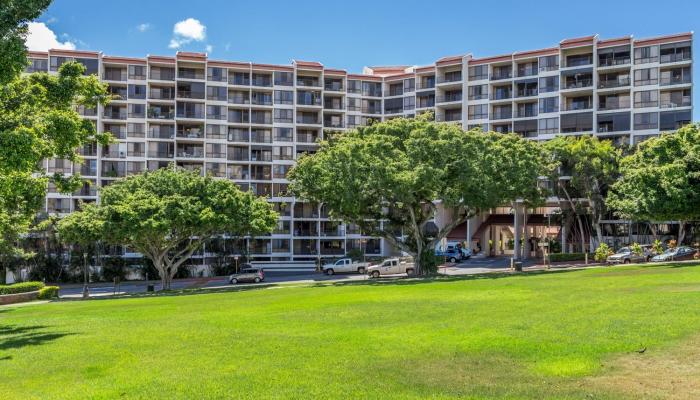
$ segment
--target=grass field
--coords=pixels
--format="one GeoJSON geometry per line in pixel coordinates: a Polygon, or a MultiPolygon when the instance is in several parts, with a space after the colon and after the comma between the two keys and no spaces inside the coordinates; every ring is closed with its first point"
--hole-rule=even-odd
{"type": "Polygon", "coordinates": [[[443,280],[404,280],[400,282],[276,288],[222,293],[53,303],[0,309],[0,399],[75,399],[156,398],[179,399],[246,398],[469,398],[545,399],[692,398],[700,395],[700,349],[700,267],[696,264],[617,267],[550,273],[443,280]]]}

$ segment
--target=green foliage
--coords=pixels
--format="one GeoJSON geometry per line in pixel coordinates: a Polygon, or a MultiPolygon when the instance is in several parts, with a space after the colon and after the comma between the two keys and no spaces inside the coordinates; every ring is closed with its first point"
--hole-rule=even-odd
{"type": "Polygon", "coordinates": [[[428,274],[433,274],[437,273],[438,266],[445,262],[445,258],[441,256],[437,256],[432,249],[427,249],[422,252],[421,257],[420,263],[423,273],[428,274]]]}
{"type": "Polygon", "coordinates": [[[102,190],[100,204],[86,204],[82,211],[71,214],[59,222],[59,235],[68,242],[79,243],[84,239],[92,241],[98,238],[110,244],[129,246],[151,260],[163,281],[164,288],[168,288],[180,265],[186,261],[204,242],[224,232],[231,237],[256,236],[270,232],[275,227],[277,215],[265,199],[256,197],[252,192],[242,192],[233,182],[200,175],[198,171],[191,171],[180,168],[166,168],[141,174],[117,181],[102,190]]]}
{"type": "Polygon", "coordinates": [[[659,137],[647,140],[639,144],[637,151],[623,159],[621,165],[621,177],[612,187],[608,200],[610,206],[615,208],[618,215],[625,218],[643,221],[684,221],[700,219],[700,144],[700,127],[697,123],[683,127],[676,132],[664,133],[659,137]]]}
{"type": "Polygon", "coordinates": [[[358,260],[362,260],[364,257],[364,253],[362,249],[358,248],[355,248],[347,252],[345,257],[350,258],[353,260],[357,261],[358,260]]]}
{"type": "Polygon", "coordinates": [[[0,285],[0,295],[13,294],[30,292],[37,291],[44,287],[44,283],[41,282],[31,281],[7,285],[0,285]]]}
{"type": "MultiPolygon", "coordinates": [[[[336,135],[333,140],[321,142],[318,153],[301,157],[290,172],[291,190],[300,198],[321,203],[327,207],[332,217],[356,224],[369,234],[383,237],[395,246],[417,258],[423,249],[431,248],[457,225],[479,212],[521,198],[534,204],[542,200],[536,179],[543,174],[542,153],[536,143],[517,136],[462,130],[458,125],[432,122],[425,118],[410,119],[398,118],[336,135]],[[454,215],[452,222],[438,232],[430,232],[425,228],[436,213],[438,199],[441,205],[454,215]],[[407,240],[396,240],[396,231],[402,231],[407,240]],[[373,221],[386,220],[382,228],[373,221]]],[[[420,260],[417,264],[420,273],[420,260]]]]}
{"type": "Polygon", "coordinates": [[[664,251],[661,240],[657,239],[656,239],[652,245],[653,252],[658,255],[659,254],[663,253],[664,251]]]}
{"type": "MultiPolygon", "coordinates": [[[[550,262],[556,262],[577,261],[585,261],[585,253],[552,253],[548,255],[550,262]]],[[[594,259],[594,255],[589,253],[589,259],[594,259]]]]}
{"type": "Polygon", "coordinates": [[[615,253],[613,251],[606,243],[600,243],[598,247],[595,251],[594,256],[595,261],[599,262],[603,262],[606,261],[607,257],[615,253]]]}
{"type": "Polygon", "coordinates": [[[28,32],[28,27],[27,23],[39,17],[42,13],[50,4],[52,0],[3,0],[0,4],[0,86],[4,85],[19,75],[24,69],[27,64],[25,40],[28,32]]]}
{"type": "Polygon", "coordinates": [[[125,259],[121,257],[103,257],[102,259],[101,278],[106,281],[111,282],[118,278],[120,281],[124,281],[129,271],[128,266],[125,259]]]}
{"type": "Polygon", "coordinates": [[[640,244],[636,242],[634,242],[634,243],[630,245],[630,248],[634,255],[643,255],[643,250],[640,244]]]}
{"type": "Polygon", "coordinates": [[[47,286],[45,287],[44,287],[39,290],[38,299],[50,300],[51,299],[58,298],[60,288],[57,286],[47,286]]]}

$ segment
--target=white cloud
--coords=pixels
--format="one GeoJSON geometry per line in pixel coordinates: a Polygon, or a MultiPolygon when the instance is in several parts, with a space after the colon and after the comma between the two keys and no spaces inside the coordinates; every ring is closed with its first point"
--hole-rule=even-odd
{"type": "Polygon", "coordinates": [[[213,46],[209,44],[207,44],[205,48],[206,52],[208,53],[212,53],[213,51],[213,46]]]}
{"type": "Polygon", "coordinates": [[[178,48],[193,41],[203,41],[206,37],[206,27],[198,20],[190,17],[175,24],[173,30],[173,37],[170,41],[169,46],[171,48],[178,48]]]}
{"type": "Polygon", "coordinates": [[[144,32],[150,29],[151,28],[151,24],[149,23],[142,23],[138,25],[137,25],[136,29],[140,32],[144,32]]]}
{"type": "Polygon", "coordinates": [[[74,43],[68,40],[64,42],[59,41],[56,34],[43,22],[28,22],[29,32],[26,39],[26,44],[29,50],[38,51],[46,51],[50,49],[66,49],[73,50],[77,47],[74,43]]]}

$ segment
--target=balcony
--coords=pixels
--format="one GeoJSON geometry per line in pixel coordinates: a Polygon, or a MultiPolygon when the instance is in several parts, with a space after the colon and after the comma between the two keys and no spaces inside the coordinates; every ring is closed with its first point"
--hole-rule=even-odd
{"type": "Polygon", "coordinates": [[[452,94],[447,94],[443,96],[438,96],[436,99],[436,103],[441,104],[439,103],[444,103],[461,101],[462,99],[462,93],[456,93],[452,94]]]}
{"type": "Polygon", "coordinates": [[[228,83],[232,85],[245,86],[250,86],[250,78],[248,74],[246,73],[235,73],[231,75],[229,75],[229,78],[228,83]]]}
{"type": "Polygon", "coordinates": [[[175,132],[172,126],[164,127],[166,126],[161,126],[157,128],[151,126],[148,131],[148,138],[163,139],[174,139],[175,132]]]}
{"type": "Polygon", "coordinates": [[[416,89],[418,90],[431,89],[435,88],[435,80],[433,79],[424,79],[422,80],[418,80],[416,83],[416,89]]]}
{"type": "Polygon", "coordinates": [[[148,152],[148,157],[153,158],[173,158],[175,153],[171,150],[151,150],[149,151],[148,152]]]}
{"type": "Polygon", "coordinates": [[[297,105],[314,106],[321,106],[322,104],[320,93],[319,95],[307,92],[301,92],[301,91],[297,93],[297,105]]]}
{"type": "Polygon", "coordinates": [[[152,80],[171,81],[175,81],[175,74],[174,69],[156,68],[151,68],[150,79],[152,80]]]}
{"type": "Polygon", "coordinates": [[[251,114],[250,123],[253,124],[257,124],[268,125],[272,124],[272,115],[269,113],[253,113],[251,114]]]}
{"type": "Polygon", "coordinates": [[[116,81],[126,81],[127,79],[127,71],[126,69],[122,69],[106,68],[104,73],[103,76],[103,80],[116,81]]]}
{"type": "Polygon", "coordinates": [[[151,88],[149,95],[149,99],[158,100],[175,100],[174,90],[171,88],[151,88]]]}
{"type": "Polygon", "coordinates": [[[606,67],[622,65],[631,64],[631,59],[629,55],[625,56],[605,57],[599,56],[599,60],[598,67],[606,67]]]}
{"type": "Polygon", "coordinates": [[[321,86],[320,81],[318,78],[305,77],[297,77],[296,84],[297,86],[308,87],[319,87],[321,86]]]}
{"type": "Polygon", "coordinates": [[[538,90],[536,86],[536,84],[534,88],[530,88],[518,89],[517,92],[516,97],[526,97],[537,96],[538,94],[538,90]]]}
{"type": "Polygon", "coordinates": [[[598,83],[598,88],[602,89],[622,87],[630,85],[630,80],[629,75],[625,77],[620,77],[616,79],[610,79],[600,80],[598,83]]]}
{"type": "Polygon", "coordinates": [[[512,91],[510,90],[494,90],[491,94],[491,100],[507,100],[512,98],[512,91]]]}
{"type": "Polygon", "coordinates": [[[334,119],[324,119],[324,124],[323,122],[324,127],[329,128],[344,128],[344,124],[342,120],[334,119]]]}
{"type": "Polygon", "coordinates": [[[453,74],[447,74],[443,77],[439,77],[438,80],[438,84],[442,84],[449,83],[459,82],[463,79],[461,73],[455,73],[453,74]]]}
{"type": "Polygon", "coordinates": [[[272,80],[271,76],[257,76],[254,74],[252,80],[251,78],[251,82],[252,86],[261,87],[272,87],[272,80]]]}
{"type": "Polygon", "coordinates": [[[174,119],[175,115],[175,110],[171,107],[166,108],[160,107],[149,107],[147,111],[147,116],[149,119],[153,119],[170,120],[174,119]]]}
{"type": "Polygon", "coordinates": [[[256,105],[268,106],[272,106],[273,104],[272,97],[269,95],[253,95],[252,97],[251,104],[256,105]]]}
{"type": "Polygon", "coordinates": [[[689,45],[688,47],[669,49],[661,49],[659,60],[660,63],[668,63],[688,61],[692,60],[691,53],[691,49],[689,45]]]}
{"type": "Polygon", "coordinates": [[[564,89],[575,89],[591,87],[593,86],[593,82],[592,78],[583,78],[581,79],[567,79],[565,82],[564,89]]]}
{"type": "Polygon", "coordinates": [[[204,69],[184,68],[179,68],[177,74],[179,79],[186,79],[205,80],[206,76],[204,69]]]}
{"type": "Polygon", "coordinates": [[[619,98],[612,98],[608,98],[603,100],[599,103],[599,111],[605,111],[630,108],[631,103],[629,97],[619,98]]]}
{"type": "Polygon", "coordinates": [[[329,91],[333,91],[340,92],[344,91],[343,85],[343,81],[329,81],[327,79],[324,85],[324,90],[329,91]]]}
{"type": "Polygon", "coordinates": [[[667,77],[662,76],[659,81],[659,86],[664,86],[684,84],[688,84],[692,82],[691,77],[688,73],[688,75],[678,75],[667,77]]]}
{"type": "Polygon", "coordinates": [[[204,158],[204,149],[201,147],[187,146],[182,147],[178,147],[177,153],[177,157],[184,158],[204,158]]]}
{"type": "Polygon", "coordinates": [[[103,114],[103,118],[107,119],[122,120],[126,120],[127,118],[127,113],[125,108],[115,109],[107,107],[106,107],[103,114]]]}
{"type": "Polygon", "coordinates": [[[509,119],[512,118],[512,110],[508,110],[504,111],[495,110],[492,114],[490,119],[493,120],[509,119]]]}
{"type": "Polygon", "coordinates": [[[592,102],[572,102],[568,103],[564,103],[562,106],[562,111],[573,111],[586,110],[590,110],[594,107],[592,107],[592,102]]]}
{"type": "Polygon", "coordinates": [[[684,107],[688,107],[692,105],[691,96],[672,96],[668,99],[662,99],[659,106],[661,108],[671,108],[684,107]]]}
{"type": "Polygon", "coordinates": [[[178,98],[189,99],[205,99],[205,92],[203,91],[196,91],[178,88],[177,95],[178,98]]]}
{"type": "Polygon", "coordinates": [[[317,125],[322,123],[318,117],[318,116],[309,115],[297,114],[297,123],[302,124],[312,124],[317,125]]]}
{"type": "Polygon", "coordinates": [[[332,99],[326,98],[324,104],[324,109],[329,110],[344,110],[344,105],[341,99],[332,99]]]}
{"type": "Polygon", "coordinates": [[[512,77],[512,72],[510,69],[506,70],[502,70],[494,69],[494,71],[491,75],[490,80],[495,81],[493,80],[498,80],[511,79],[512,77]]]}
{"type": "Polygon", "coordinates": [[[179,126],[177,132],[177,138],[196,139],[204,139],[204,133],[201,127],[187,127],[179,126]]]}
{"type": "Polygon", "coordinates": [[[592,54],[584,54],[582,55],[574,55],[566,57],[566,66],[567,68],[584,66],[593,64],[593,58],[592,54]]]}

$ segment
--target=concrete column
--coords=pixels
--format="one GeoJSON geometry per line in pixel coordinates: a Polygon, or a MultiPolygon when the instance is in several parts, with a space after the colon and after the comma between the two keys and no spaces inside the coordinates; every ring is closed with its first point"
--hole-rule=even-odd
{"type": "Polygon", "coordinates": [[[567,234],[566,229],[566,225],[564,224],[561,229],[561,248],[563,253],[568,253],[567,245],[566,240],[567,234]]]}
{"type": "Polygon", "coordinates": [[[530,249],[530,243],[529,243],[531,235],[530,234],[530,230],[527,223],[528,221],[528,211],[526,207],[523,207],[523,232],[524,230],[523,239],[523,258],[526,259],[531,256],[530,249]]]}
{"type": "Polygon", "coordinates": [[[520,206],[516,205],[514,208],[514,248],[513,257],[517,260],[521,258],[521,251],[520,242],[521,235],[520,212],[520,206]]]}

